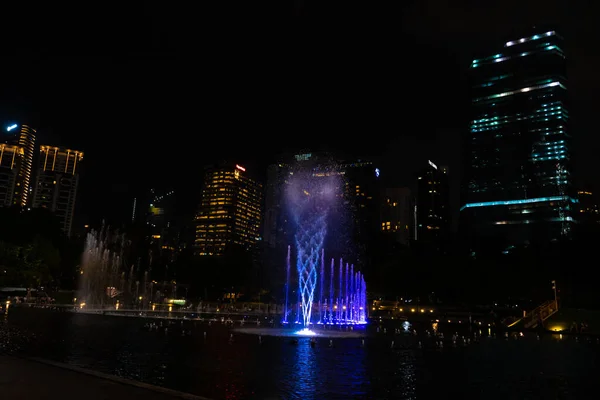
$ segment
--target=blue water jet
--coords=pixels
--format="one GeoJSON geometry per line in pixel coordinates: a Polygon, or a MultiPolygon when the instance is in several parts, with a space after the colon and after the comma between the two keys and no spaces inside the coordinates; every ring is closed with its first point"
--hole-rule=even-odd
{"type": "Polygon", "coordinates": [[[325,178],[308,175],[296,174],[288,181],[287,194],[290,211],[296,226],[294,238],[295,260],[298,289],[296,305],[292,307],[288,304],[290,281],[291,258],[289,245],[286,262],[285,307],[283,323],[288,323],[289,313],[295,311],[295,322],[302,325],[306,335],[313,321],[313,316],[318,315],[317,324],[348,325],[366,323],[367,307],[366,285],[362,274],[355,270],[354,266],[347,262],[344,270],[344,259],[339,259],[339,274],[335,275],[334,262],[332,258],[329,276],[325,276],[325,253],[324,244],[328,229],[328,213],[342,197],[340,181],[334,175],[325,178]],[[315,300],[315,292],[318,288],[318,298],[315,300]],[[329,291],[325,282],[329,282],[329,291]],[[337,278],[338,285],[333,284],[337,278]]]}

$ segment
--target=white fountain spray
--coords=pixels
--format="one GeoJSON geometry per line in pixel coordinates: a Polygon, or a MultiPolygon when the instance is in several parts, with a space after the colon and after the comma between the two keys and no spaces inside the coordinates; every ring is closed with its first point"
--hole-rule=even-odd
{"type": "Polygon", "coordinates": [[[123,235],[111,235],[104,229],[99,232],[95,231],[89,232],[86,238],[80,269],[80,280],[78,297],[87,308],[102,308],[110,300],[121,294],[125,285],[124,278],[121,273],[125,243],[123,235]]]}

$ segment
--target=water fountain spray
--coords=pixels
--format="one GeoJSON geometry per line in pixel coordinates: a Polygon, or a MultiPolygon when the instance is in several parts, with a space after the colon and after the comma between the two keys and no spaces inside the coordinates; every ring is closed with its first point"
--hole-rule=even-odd
{"type": "MultiPolygon", "coordinates": [[[[286,190],[288,204],[296,226],[296,232],[294,236],[294,243],[298,289],[295,321],[304,327],[300,334],[314,334],[309,330],[313,317],[313,304],[317,302],[318,324],[352,324],[365,323],[364,315],[366,296],[361,293],[367,286],[354,284],[354,267],[347,263],[344,270],[344,261],[340,257],[339,272],[335,277],[334,262],[332,258],[329,279],[328,307],[323,306],[326,294],[325,281],[325,259],[324,242],[328,230],[327,219],[331,208],[341,197],[341,187],[339,177],[333,174],[317,178],[310,174],[295,173],[288,183],[286,190]],[[315,299],[315,291],[319,285],[318,299],[315,299]],[[333,284],[335,279],[339,279],[337,287],[333,284]]],[[[286,262],[286,301],[283,322],[288,323],[288,303],[290,276],[291,250],[289,246],[286,262]]],[[[355,279],[362,279],[362,275],[357,270],[355,279]]]]}

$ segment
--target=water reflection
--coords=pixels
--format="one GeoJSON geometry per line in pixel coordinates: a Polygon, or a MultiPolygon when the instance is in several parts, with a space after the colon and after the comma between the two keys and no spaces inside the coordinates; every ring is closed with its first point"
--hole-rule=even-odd
{"type": "MultiPolygon", "coordinates": [[[[294,378],[291,382],[292,385],[290,393],[294,394],[294,398],[303,399],[315,399],[316,385],[319,380],[317,371],[319,367],[315,353],[317,349],[310,346],[308,340],[302,340],[298,344],[293,363],[294,378]]],[[[318,349],[322,351],[327,349],[318,349]]]]}
{"type": "Polygon", "coordinates": [[[513,340],[502,340],[505,335],[486,337],[485,331],[474,340],[466,342],[461,337],[468,331],[459,332],[459,345],[452,346],[451,341],[457,327],[453,326],[451,331],[440,321],[440,333],[446,333],[446,345],[442,348],[437,345],[441,339],[428,334],[432,322],[426,325],[412,324],[419,333],[404,333],[400,322],[377,331],[376,327],[363,338],[333,339],[333,347],[329,347],[329,339],[318,338],[315,346],[311,347],[309,338],[300,338],[296,344],[289,338],[240,334],[224,324],[212,324],[189,321],[179,321],[161,329],[148,329],[143,319],[41,312],[11,308],[9,324],[0,324],[0,351],[21,346],[21,352],[139,380],[215,399],[389,399],[446,398],[450,392],[452,397],[497,399],[524,398],[532,394],[540,394],[539,398],[568,398],[575,392],[587,392],[595,389],[600,342],[566,335],[558,336],[515,335],[513,340]],[[34,332],[34,340],[21,343],[27,332],[34,332]],[[530,371],[539,371],[532,380],[530,371]],[[230,342],[231,333],[236,340],[230,342]]]}
{"type": "Polygon", "coordinates": [[[400,392],[396,398],[409,399],[416,399],[416,386],[417,382],[416,365],[416,359],[413,351],[405,351],[401,356],[398,371],[401,377],[400,382],[400,392]]]}
{"type": "Polygon", "coordinates": [[[278,371],[271,379],[279,387],[276,392],[276,398],[295,399],[323,399],[350,398],[355,399],[368,398],[369,378],[366,371],[366,349],[362,347],[360,341],[347,339],[333,340],[333,347],[329,347],[329,339],[319,339],[314,347],[310,345],[309,339],[301,340],[295,345],[288,343],[288,349],[292,352],[288,358],[284,356],[279,360],[278,365],[273,365],[273,371],[278,371]]]}

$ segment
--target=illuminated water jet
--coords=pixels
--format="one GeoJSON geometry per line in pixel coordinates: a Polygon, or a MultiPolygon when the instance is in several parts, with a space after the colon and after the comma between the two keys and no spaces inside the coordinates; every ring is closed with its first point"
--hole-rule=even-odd
{"type": "Polygon", "coordinates": [[[295,332],[296,335],[305,336],[313,336],[317,335],[317,333],[309,329],[305,328],[301,330],[295,332]]]}
{"type": "MultiPolygon", "coordinates": [[[[366,324],[367,308],[366,284],[360,271],[354,272],[354,266],[347,263],[345,270],[343,266],[343,259],[340,259],[339,275],[334,274],[334,268],[331,268],[331,273],[327,277],[322,267],[319,278],[319,291],[324,293],[319,297],[326,300],[317,302],[315,309],[318,316],[317,324],[330,325],[347,325],[366,324]],[[336,292],[333,282],[337,279],[339,285],[336,292]],[[329,289],[327,284],[329,280],[329,289]]],[[[316,269],[313,265],[311,274],[314,275],[312,281],[307,283],[306,280],[300,280],[299,284],[304,293],[298,296],[298,306],[295,320],[297,324],[301,324],[306,328],[312,324],[313,308],[313,294],[316,289],[316,285],[309,286],[309,284],[317,282],[316,269]]],[[[291,276],[287,274],[286,287],[286,301],[284,315],[282,322],[288,324],[288,315],[291,311],[287,302],[291,276]]],[[[286,269],[289,273],[291,261],[289,256],[287,257],[286,269]]],[[[311,267],[301,263],[300,268],[311,267]]],[[[331,265],[334,266],[334,259],[331,259],[331,265]]],[[[288,246],[288,256],[291,250],[290,246],[288,246]]],[[[324,266],[324,260],[319,265],[324,266]]],[[[315,265],[320,261],[316,260],[315,265]]]]}
{"type": "Polygon", "coordinates": [[[334,175],[329,175],[325,178],[307,174],[294,174],[288,183],[287,194],[291,214],[296,224],[296,231],[294,237],[296,270],[298,286],[296,307],[288,308],[291,263],[291,246],[288,246],[286,263],[285,306],[284,316],[282,322],[287,325],[289,312],[296,310],[295,323],[304,327],[300,334],[306,334],[313,323],[313,308],[315,308],[314,314],[318,314],[318,324],[340,325],[366,324],[367,308],[366,284],[361,273],[355,270],[354,265],[347,263],[344,269],[344,260],[340,258],[339,274],[334,273],[334,259],[331,260],[331,269],[328,278],[325,274],[325,258],[324,243],[328,228],[328,214],[333,205],[343,197],[339,178],[334,175]],[[317,290],[318,299],[314,299],[317,290]],[[335,278],[339,284],[334,285],[335,278]]]}
{"type": "Polygon", "coordinates": [[[238,327],[233,329],[234,332],[241,334],[255,335],[265,337],[269,336],[274,337],[307,337],[330,338],[338,338],[342,339],[351,338],[363,338],[369,335],[367,334],[366,325],[357,325],[353,330],[345,329],[333,329],[324,325],[314,327],[316,328],[308,330],[309,334],[303,334],[303,330],[297,330],[286,328],[260,327],[238,327]]]}

